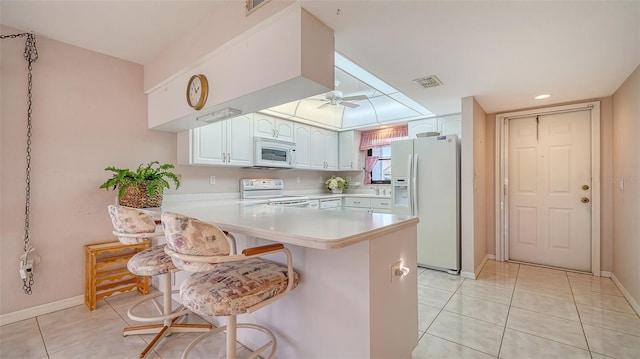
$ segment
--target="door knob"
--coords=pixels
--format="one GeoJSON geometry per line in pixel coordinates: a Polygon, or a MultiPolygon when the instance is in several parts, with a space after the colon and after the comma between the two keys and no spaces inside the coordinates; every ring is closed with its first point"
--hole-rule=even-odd
{"type": "Polygon", "coordinates": [[[587,184],[581,186],[582,190],[589,190],[590,186],[589,188],[589,185],[585,185],[587,184]]]}
{"type": "Polygon", "coordinates": [[[590,199],[586,197],[583,197],[581,200],[582,203],[589,203],[590,201],[590,199]]]}

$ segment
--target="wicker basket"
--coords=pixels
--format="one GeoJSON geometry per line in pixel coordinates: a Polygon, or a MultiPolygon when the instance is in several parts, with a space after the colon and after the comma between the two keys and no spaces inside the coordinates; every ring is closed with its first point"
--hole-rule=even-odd
{"type": "MultiPolygon", "coordinates": [[[[124,206],[136,208],[140,208],[159,207],[162,205],[163,197],[163,193],[162,189],[153,196],[149,198],[147,191],[147,187],[145,183],[142,183],[137,186],[132,186],[128,187],[123,196],[118,199],[118,204],[124,206]]],[[[117,189],[120,190],[120,184],[117,189]]]]}

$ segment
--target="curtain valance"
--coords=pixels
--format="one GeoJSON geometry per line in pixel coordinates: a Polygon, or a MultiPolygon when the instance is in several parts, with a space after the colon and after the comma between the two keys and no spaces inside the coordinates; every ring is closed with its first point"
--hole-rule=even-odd
{"type": "Polygon", "coordinates": [[[405,126],[399,126],[387,128],[380,129],[372,131],[363,132],[361,136],[360,150],[362,151],[367,150],[373,148],[380,147],[389,146],[392,140],[408,137],[408,128],[405,124],[405,126]]]}

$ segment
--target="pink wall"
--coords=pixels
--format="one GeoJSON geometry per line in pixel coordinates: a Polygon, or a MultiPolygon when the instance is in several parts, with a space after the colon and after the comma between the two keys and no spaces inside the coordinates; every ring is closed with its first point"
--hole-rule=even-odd
{"type": "MultiPolygon", "coordinates": [[[[105,208],[114,198],[114,194],[97,188],[108,177],[104,169],[107,165],[132,166],[149,161],[175,162],[175,134],[150,132],[146,128],[147,102],[143,90],[143,67],[141,66],[37,36],[39,59],[34,65],[32,178],[31,183],[31,242],[42,259],[35,269],[35,282],[32,295],[24,295],[18,272],[18,261],[23,249],[24,223],[26,120],[26,62],[23,58],[24,39],[2,40],[1,57],[1,167],[0,284],[0,313],[6,313],[84,294],[84,268],[83,245],[112,240],[110,223],[105,208]]],[[[17,33],[12,29],[2,27],[2,34],[17,33]]]]}
{"type": "MultiPolygon", "coordinates": [[[[144,76],[142,66],[38,36],[37,42],[40,59],[34,64],[34,93],[32,171],[31,242],[42,259],[35,269],[35,283],[32,296],[23,294],[17,266],[23,249],[26,125],[26,62],[23,58],[24,40],[2,40],[0,56],[1,99],[0,213],[0,315],[84,295],[84,258],[83,245],[114,240],[105,207],[115,199],[115,193],[97,189],[110,175],[103,169],[108,166],[133,167],[156,159],[162,163],[177,163],[176,134],[147,130],[147,98],[143,90],[144,76]]],[[[327,177],[329,172],[296,170],[278,171],[218,167],[177,166],[176,171],[183,177],[180,190],[168,190],[166,194],[219,193],[238,192],[240,178],[284,178],[286,190],[321,190],[320,177],[327,177]],[[216,184],[211,186],[209,176],[216,176],[216,184]]],[[[362,172],[347,172],[346,176],[362,181],[362,172]]],[[[1,27],[2,34],[17,33],[14,29],[1,27]]]]}
{"type": "Polygon", "coordinates": [[[640,65],[635,70],[613,95],[613,176],[609,182],[613,187],[613,273],[635,300],[636,304],[640,303],[640,155],[640,97],[640,65]],[[618,186],[620,179],[624,179],[624,190],[618,186]]]}

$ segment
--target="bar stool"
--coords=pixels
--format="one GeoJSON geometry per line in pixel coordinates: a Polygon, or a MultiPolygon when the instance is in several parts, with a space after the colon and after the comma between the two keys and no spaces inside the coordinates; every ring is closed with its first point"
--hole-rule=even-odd
{"type": "Polygon", "coordinates": [[[251,313],[282,298],[298,285],[299,277],[293,269],[291,252],[281,244],[275,244],[245,249],[241,254],[230,254],[228,235],[214,225],[176,213],[164,212],[161,217],[167,243],[164,251],[170,255],[175,265],[182,270],[195,273],[184,280],[180,288],[180,295],[183,305],[195,313],[207,316],[223,316],[227,318],[227,325],[212,329],[207,333],[201,335],[188,345],[181,358],[185,359],[196,344],[209,336],[226,330],[226,354],[228,359],[236,359],[236,337],[238,328],[246,328],[260,331],[268,337],[268,342],[254,351],[250,358],[255,358],[271,347],[268,359],[274,358],[277,347],[276,336],[264,326],[246,323],[237,323],[237,315],[251,313]],[[287,259],[287,266],[263,259],[258,257],[283,251],[287,259]]]}
{"type": "MultiPolygon", "coordinates": [[[[163,278],[164,284],[163,292],[152,295],[146,296],[129,308],[127,314],[129,318],[135,321],[151,323],[161,321],[161,323],[123,328],[123,336],[131,335],[156,334],[140,354],[140,358],[144,358],[155,346],[163,336],[167,336],[177,332],[207,332],[213,327],[208,324],[183,324],[176,322],[191,311],[181,306],[172,311],[171,273],[179,271],[173,263],[171,257],[164,252],[165,245],[157,245],[143,251],[130,258],[127,264],[127,269],[132,273],[139,276],[159,276],[163,278]],[[154,316],[142,316],[134,313],[135,309],[146,302],[150,302],[160,315],[154,316]],[[162,304],[158,303],[157,297],[162,297],[162,304]]],[[[156,223],[148,213],[128,207],[109,205],[108,210],[114,229],[113,233],[121,243],[128,244],[138,243],[151,240],[153,238],[163,236],[163,232],[155,232],[156,223]]]]}

